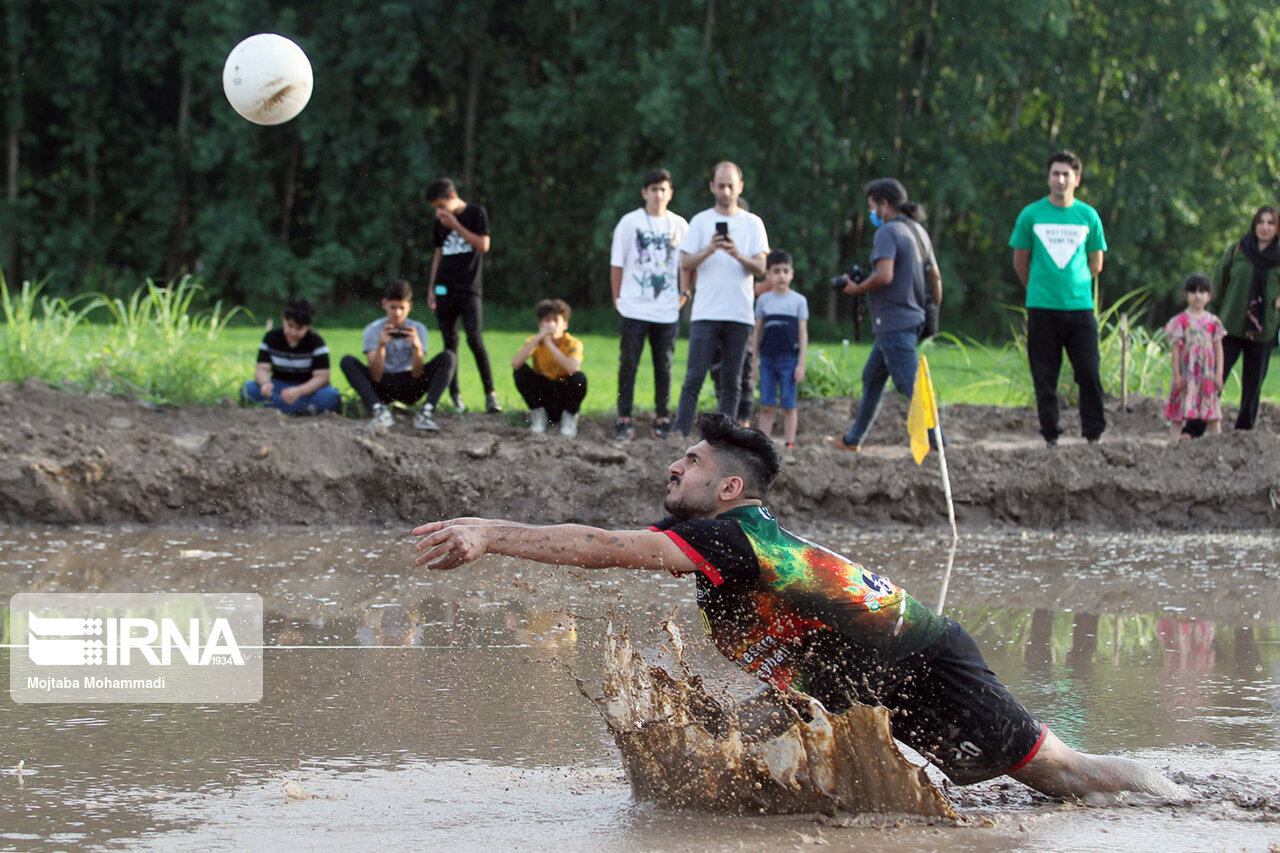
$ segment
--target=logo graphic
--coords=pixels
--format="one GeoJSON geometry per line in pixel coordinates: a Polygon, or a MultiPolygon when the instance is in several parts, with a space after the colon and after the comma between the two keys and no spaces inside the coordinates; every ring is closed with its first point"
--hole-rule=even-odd
{"type": "Polygon", "coordinates": [[[1039,223],[1033,226],[1033,230],[1059,269],[1064,270],[1075,255],[1078,249],[1084,244],[1089,232],[1088,226],[1082,225],[1056,224],[1039,223]]]}
{"type": "Polygon", "coordinates": [[[29,613],[28,634],[28,654],[33,662],[41,666],[64,665],[85,665],[102,664],[102,641],[82,639],[64,639],[68,636],[89,636],[102,633],[102,619],[41,618],[29,613]]]}
{"type": "Polygon", "coordinates": [[[25,655],[18,646],[10,657],[10,683],[13,700],[20,702],[254,702],[262,694],[262,605],[260,596],[252,594],[15,594],[10,603],[11,637],[27,639],[25,655]]]}

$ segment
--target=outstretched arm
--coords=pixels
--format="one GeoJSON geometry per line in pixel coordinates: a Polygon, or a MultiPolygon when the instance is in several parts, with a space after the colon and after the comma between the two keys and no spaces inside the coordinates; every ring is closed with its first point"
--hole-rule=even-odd
{"type": "Polygon", "coordinates": [[[432,569],[451,569],[477,559],[485,553],[499,554],[556,565],[570,565],[586,568],[608,568],[689,571],[695,570],[694,562],[667,535],[651,530],[618,531],[573,524],[536,526],[507,521],[473,518],[462,518],[424,524],[411,532],[421,540],[415,546],[420,553],[414,564],[432,569]]]}

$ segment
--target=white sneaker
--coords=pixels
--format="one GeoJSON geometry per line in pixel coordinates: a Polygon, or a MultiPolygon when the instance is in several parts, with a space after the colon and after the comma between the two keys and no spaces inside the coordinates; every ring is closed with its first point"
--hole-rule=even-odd
{"type": "Polygon", "coordinates": [[[545,408],[537,408],[530,411],[531,427],[531,431],[536,434],[542,434],[546,432],[548,422],[547,413],[545,408]]]}
{"type": "Polygon", "coordinates": [[[437,431],[441,428],[433,418],[434,407],[429,403],[424,403],[415,415],[412,424],[415,429],[429,431],[437,431]]]}
{"type": "Polygon", "coordinates": [[[567,437],[575,437],[578,433],[578,423],[579,417],[577,413],[571,413],[566,411],[562,414],[560,429],[561,435],[567,437]]]}
{"type": "Polygon", "coordinates": [[[375,427],[391,428],[394,424],[394,418],[391,410],[385,404],[377,403],[372,408],[372,417],[368,426],[375,427]]]}

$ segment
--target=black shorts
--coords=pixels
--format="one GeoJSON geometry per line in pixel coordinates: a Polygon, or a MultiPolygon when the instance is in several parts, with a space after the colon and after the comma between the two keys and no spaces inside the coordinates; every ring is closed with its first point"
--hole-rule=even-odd
{"type": "Polygon", "coordinates": [[[879,684],[879,703],[890,709],[892,733],[942,770],[956,784],[971,784],[1018,770],[1034,757],[1049,730],[1018,701],[987,666],[973,638],[957,623],[950,619],[948,629],[940,639],[923,651],[909,656],[891,667],[892,676],[879,684]]]}

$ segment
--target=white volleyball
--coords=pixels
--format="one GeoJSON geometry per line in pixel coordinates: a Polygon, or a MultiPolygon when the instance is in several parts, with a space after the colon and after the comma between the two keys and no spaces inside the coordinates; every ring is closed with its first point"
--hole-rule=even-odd
{"type": "Polygon", "coordinates": [[[291,120],[303,110],[311,97],[313,85],[312,67],[304,51],[291,40],[278,34],[264,33],[248,37],[235,46],[228,55],[223,69],[223,86],[226,97],[237,113],[249,121],[261,125],[277,125],[291,120]]]}

